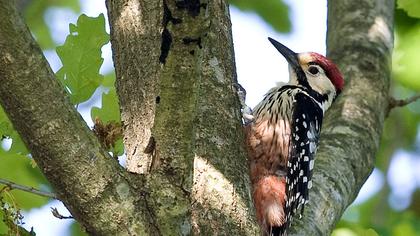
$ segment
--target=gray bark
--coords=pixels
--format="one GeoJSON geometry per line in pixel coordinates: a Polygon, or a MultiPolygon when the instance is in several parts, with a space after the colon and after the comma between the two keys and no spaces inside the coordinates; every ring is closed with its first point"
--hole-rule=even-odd
{"type": "Polygon", "coordinates": [[[163,5],[162,1],[140,1],[136,0],[124,1],[117,1],[107,0],[108,12],[111,30],[111,39],[113,55],[117,78],[116,85],[121,111],[121,116],[124,126],[124,142],[127,158],[127,170],[134,173],[147,173],[151,165],[152,159],[151,153],[144,153],[150,138],[155,116],[155,105],[158,94],[158,87],[156,82],[160,79],[161,66],[158,59],[161,52],[161,40],[163,20],[163,5]]]}
{"type": "Polygon", "coordinates": [[[216,232],[223,235],[256,235],[258,230],[253,217],[246,155],[243,145],[243,137],[241,123],[240,106],[234,87],[236,79],[228,4],[224,1],[176,1],[172,0],[154,1],[138,1],[134,0],[118,1],[107,0],[107,5],[111,28],[111,39],[117,78],[117,92],[120,99],[121,111],[125,129],[125,141],[128,159],[128,169],[133,172],[145,174],[149,193],[148,204],[154,216],[156,226],[162,235],[180,235],[191,234],[210,235],[216,232]]]}
{"type": "Polygon", "coordinates": [[[328,1],[327,55],[338,65],[345,78],[346,82],[344,91],[326,115],[321,136],[321,142],[314,168],[314,186],[310,193],[310,203],[305,209],[303,218],[294,222],[291,235],[329,235],[347,207],[353,202],[363,184],[373,169],[384,121],[388,107],[388,97],[391,63],[391,54],[393,46],[393,28],[394,0],[366,0],[362,1],[346,0],[339,1],[328,1]]]}
{"type": "Polygon", "coordinates": [[[145,216],[138,213],[138,209],[142,206],[141,197],[131,182],[131,178],[107,152],[101,148],[100,144],[70,102],[63,89],[55,77],[42,53],[25,24],[15,9],[14,1],[6,0],[0,0],[0,103],[26,144],[39,167],[51,184],[58,197],[63,201],[72,214],[86,229],[89,233],[99,235],[111,235],[116,233],[127,234],[147,227],[147,221],[139,218],[145,216]]]}

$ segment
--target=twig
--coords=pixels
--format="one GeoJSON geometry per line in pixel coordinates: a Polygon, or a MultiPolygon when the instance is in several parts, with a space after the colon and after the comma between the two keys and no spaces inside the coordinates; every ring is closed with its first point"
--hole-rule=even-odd
{"type": "Polygon", "coordinates": [[[20,185],[10,181],[3,179],[0,178],[0,184],[1,184],[5,185],[11,189],[16,189],[24,191],[38,195],[46,197],[51,198],[57,199],[57,197],[54,193],[42,191],[31,187],[20,185]]]}
{"type": "Polygon", "coordinates": [[[59,213],[57,209],[58,208],[55,208],[51,207],[51,211],[54,217],[58,218],[59,219],[73,219],[73,217],[71,216],[64,216],[59,213]]]}
{"type": "Polygon", "coordinates": [[[420,100],[420,94],[418,94],[406,99],[396,99],[392,97],[389,98],[388,112],[394,108],[399,107],[405,106],[418,100],[419,98],[420,100]]]}

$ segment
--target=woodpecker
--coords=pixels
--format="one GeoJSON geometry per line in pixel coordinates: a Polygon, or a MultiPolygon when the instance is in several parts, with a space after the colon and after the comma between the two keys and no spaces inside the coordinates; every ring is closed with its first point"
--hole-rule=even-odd
{"type": "Polygon", "coordinates": [[[344,81],[340,71],[334,63],[322,55],[313,52],[305,53],[296,53],[272,38],[267,38],[285,58],[289,65],[289,83],[273,87],[252,111],[252,120],[245,127],[247,146],[250,164],[250,171],[253,193],[252,193],[258,221],[264,234],[272,236],[285,235],[294,215],[300,210],[299,215],[303,212],[304,206],[308,201],[308,191],[312,186],[312,173],[315,155],[318,145],[323,116],[325,112],[343,89],[344,81]]]}

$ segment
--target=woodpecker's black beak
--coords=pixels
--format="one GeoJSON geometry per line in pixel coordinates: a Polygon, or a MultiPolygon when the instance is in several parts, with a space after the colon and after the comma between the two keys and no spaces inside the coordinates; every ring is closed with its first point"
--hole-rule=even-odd
{"type": "Polygon", "coordinates": [[[296,74],[297,76],[298,83],[306,87],[309,87],[306,76],[299,62],[298,58],[298,54],[294,52],[293,51],[277,41],[269,37],[268,38],[268,39],[274,46],[285,58],[288,62],[291,67],[296,74]]]}
{"type": "Polygon", "coordinates": [[[301,71],[301,68],[298,59],[297,54],[290,49],[285,46],[277,41],[269,37],[268,38],[268,39],[274,46],[285,58],[294,70],[296,71],[300,69],[301,71]]]}

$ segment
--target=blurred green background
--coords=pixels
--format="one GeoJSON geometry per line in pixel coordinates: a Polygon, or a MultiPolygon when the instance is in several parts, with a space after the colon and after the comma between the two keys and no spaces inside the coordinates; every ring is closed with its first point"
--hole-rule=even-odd
{"type": "MultiPolygon", "coordinates": [[[[89,8],[83,7],[87,1],[80,0],[19,0],[18,5],[31,31],[40,45],[63,86],[68,91],[71,101],[83,115],[88,125],[92,128],[94,120],[99,120],[104,124],[120,121],[120,117],[114,85],[115,77],[109,53],[104,53],[103,47],[109,47],[109,36],[106,29],[106,20],[104,15],[89,15],[89,8]],[[55,21],[54,14],[62,14],[59,21],[55,21]],[[80,15],[84,12],[90,16],[80,15]]],[[[419,132],[420,110],[420,102],[415,102],[405,107],[393,110],[386,121],[379,151],[376,158],[376,169],[363,190],[366,194],[349,207],[333,233],[334,236],[376,235],[391,236],[409,236],[420,235],[420,136],[419,132]]],[[[420,0],[398,0],[395,12],[395,48],[393,58],[393,68],[390,94],[397,98],[406,98],[420,92],[420,0]]],[[[58,232],[69,235],[83,235],[79,225],[71,220],[56,220],[49,211],[49,207],[59,207],[59,211],[64,215],[68,214],[62,205],[56,201],[17,190],[9,190],[0,184],[0,219],[0,235],[15,235],[17,229],[10,226],[9,222],[18,222],[29,231],[35,225],[33,231],[39,235],[54,235],[58,232]],[[43,222],[46,226],[36,226],[35,220],[43,222]],[[59,231],[55,228],[64,228],[59,231]]],[[[302,16],[303,12],[308,12],[315,9],[297,10],[293,1],[267,0],[230,0],[233,20],[238,14],[243,23],[233,25],[235,46],[239,45],[242,39],[235,34],[235,27],[243,27],[237,31],[246,30],[246,21],[255,22],[268,32],[264,37],[270,36],[271,31],[287,37],[299,31],[304,31],[318,26],[308,23],[305,27],[297,29],[295,20],[302,16]]],[[[0,177],[17,183],[47,191],[52,191],[48,183],[32,160],[28,151],[0,106],[0,135],[1,139],[0,158],[0,177]]],[[[123,147],[120,139],[115,146],[108,148],[115,156],[120,156],[120,162],[124,164],[123,147]]],[[[320,8],[326,9],[326,0],[315,1],[320,8]]],[[[241,81],[241,58],[237,58],[239,80],[241,81]]],[[[238,55],[246,55],[245,49],[234,47],[238,55]]],[[[303,4],[314,0],[301,0],[299,7],[303,4]]],[[[323,30],[320,34],[325,34],[325,25],[323,30]]],[[[256,103],[254,98],[250,103],[256,103]]]]}

